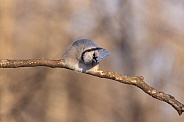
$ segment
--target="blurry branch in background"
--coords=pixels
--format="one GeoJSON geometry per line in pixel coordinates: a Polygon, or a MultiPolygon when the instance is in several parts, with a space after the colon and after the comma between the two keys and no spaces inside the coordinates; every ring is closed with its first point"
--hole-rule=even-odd
{"type": "MultiPolygon", "coordinates": [[[[148,85],[144,82],[144,78],[142,76],[138,76],[132,77],[123,75],[113,72],[99,70],[96,72],[82,72],[84,73],[98,77],[103,78],[114,80],[125,84],[134,85],[143,90],[144,92],[157,99],[165,102],[169,104],[174,108],[175,108],[179,115],[181,115],[184,110],[184,104],[183,104],[178,101],[172,96],[163,92],[161,92],[148,85]]],[[[33,59],[19,60],[15,60],[1,59],[0,62],[0,68],[12,68],[27,67],[31,67],[42,66],[54,68],[64,68],[69,69],[69,68],[65,66],[64,62],[62,60],[58,60],[40,59],[33,59]]],[[[70,70],[72,70],[71,68],[70,70]]]]}

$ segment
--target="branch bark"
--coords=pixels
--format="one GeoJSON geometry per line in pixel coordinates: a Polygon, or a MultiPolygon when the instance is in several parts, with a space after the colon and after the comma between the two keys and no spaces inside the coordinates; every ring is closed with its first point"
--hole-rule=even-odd
{"type": "MultiPolygon", "coordinates": [[[[99,70],[96,72],[82,72],[84,73],[98,77],[103,78],[114,80],[125,84],[133,85],[141,89],[146,93],[154,98],[165,102],[171,105],[178,113],[180,116],[184,111],[184,104],[183,104],[174,98],[173,96],[157,90],[154,88],[148,85],[144,82],[144,78],[142,76],[138,76],[132,77],[119,74],[115,72],[103,71],[104,70],[99,70]]],[[[27,67],[31,67],[42,66],[54,68],[65,68],[71,70],[73,69],[67,68],[62,60],[58,60],[40,59],[33,59],[19,60],[15,60],[1,59],[0,62],[0,68],[12,68],[27,67]]]]}

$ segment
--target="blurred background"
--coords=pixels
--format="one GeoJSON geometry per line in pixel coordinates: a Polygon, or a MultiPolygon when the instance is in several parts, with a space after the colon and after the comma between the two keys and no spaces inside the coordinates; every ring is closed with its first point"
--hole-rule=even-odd
{"type": "MultiPolygon", "coordinates": [[[[110,56],[101,62],[100,68],[104,70],[113,71],[126,75],[133,76],[141,75],[145,77],[145,82],[156,89],[172,95],[184,104],[184,20],[184,0],[171,0],[163,1],[157,0],[153,1],[139,0],[78,0],[0,0],[0,59],[36,59],[40,58],[55,59],[60,59],[66,48],[76,40],[85,38],[93,40],[96,44],[106,49],[111,52],[110,56]]],[[[177,112],[168,104],[155,99],[146,94],[141,90],[136,87],[119,83],[111,80],[103,79],[59,68],[54,69],[43,67],[38,67],[34,68],[0,69],[0,122],[98,122],[180,122],[184,120],[184,115],[179,116],[177,112]]]]}

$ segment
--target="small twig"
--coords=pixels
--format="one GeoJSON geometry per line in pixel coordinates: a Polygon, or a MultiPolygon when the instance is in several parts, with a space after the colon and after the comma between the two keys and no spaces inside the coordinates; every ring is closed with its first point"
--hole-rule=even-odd
{"type": "MultiPolygon", "coordinates": [[[[84,73],[98,77],[103,78],[114,80],[125,84],[134,85],[143,90],[144,92],[157,99],[165,102],[169,104],[174,108],[175,108],[179,115],[181,115],[184,111],[184,104],[178,101],[172,96],[163,92],[161,92],[148,85],[144,82],[144,78],[141,76],[132,77],[123,75],[113,72],[99,70],[96,72],[84,72],[84,73]]],[[[1,60],[0,61],[0,68],[12,68],[25,67],[29,67],[44,66],[54,68],[64,68],[69,69],[69,68],[65,66],[64,62],[62,60],[58,60],[40,59],[36,59],[18,60],[13,60],[3,59],[1,60]]],[[[70,70],[72,70],[71,68],[70,70]]]]}

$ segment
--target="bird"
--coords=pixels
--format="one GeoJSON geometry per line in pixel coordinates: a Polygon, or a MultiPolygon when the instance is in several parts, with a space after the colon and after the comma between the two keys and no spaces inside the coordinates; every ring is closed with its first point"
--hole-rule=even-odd
{"type": "Polygon", "coordinates": [[[105,57],[109,56],[110,52],[106,51],[105,49],[98,46],[92,41],[88,39],[80,39],[76,41],[70,46],[68,48],[64,53],[62,56],[62,60],[63,60],[66,67],[75,71],[83,72],[92,71],[94,72],[98,70],[99,68],[99,62],[101,62],[105,57]]]}

